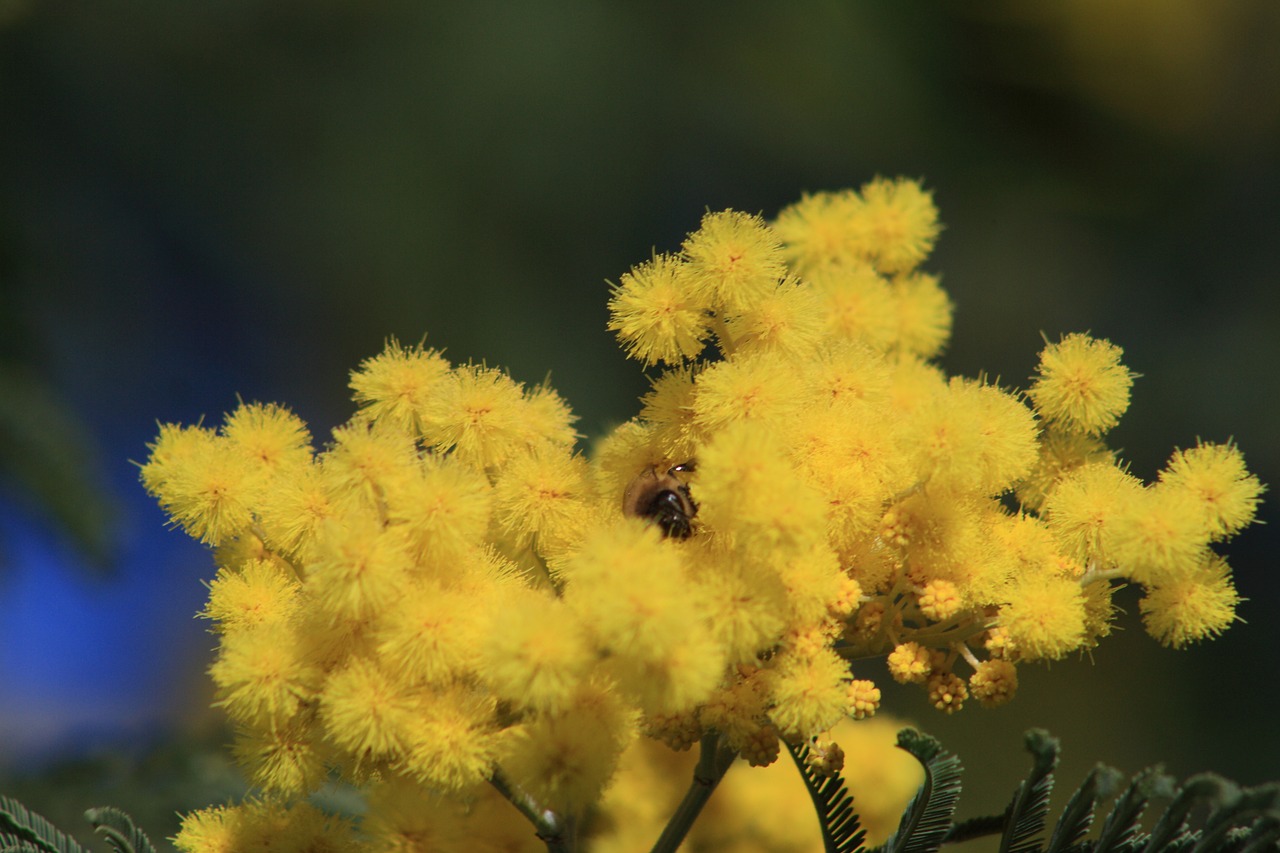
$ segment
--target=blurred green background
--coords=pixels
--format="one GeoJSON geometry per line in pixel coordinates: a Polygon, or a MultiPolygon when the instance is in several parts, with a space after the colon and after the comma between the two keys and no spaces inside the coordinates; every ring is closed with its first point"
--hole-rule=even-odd
{"type": "MultiPolygon", "coordinates": [[[[634,414],[647,381],[605,332],[607,284],[654,250],[673,250],[709,207],[773,214],[804,192],[859,185],[877,174],[919,177],[933,190],[947,228],[930,263],[958,305],[947,370],[1025,386],[1044,336],[1087,330],[1120,344],[1139,379],[1130,412],[1112,436],[1135,473],[1150,479],[1175,447],[1234,437],[1264,482],[1280,482],[1280,6],[1268,0],[867,3],[340,2],[329,0],[74,3],[0,0],[0,605],[0,787],[54,817],[110,802],[134,809],[156,837],[175,830],[174,813],[226,795],[236,783],[216,761],[220,734],[203,672],[212,640],[194,619],[213,565],[142,496],[135,470],[158,421],[216,420],[242,398],[289,403],[322,437],[349,414],[346,373],[391,335],[444,348],[454,361],[485,360],[530,383],[549,375],[591,435],[634,414]]],[[[1007,708],[941,717],[914,691],[887,690],[886,707],[940,736],[971,768],[961,813],[996,812],[1024,770],[1021,730],[1042,725],[1064,739],[1063,786],[1073,787],[1098,759],[1132,772],[1159,760],[1178,776],[1213,768],[1248,784],[1280,777],[1280,737],[1273,722],[1280,663],[1280,541],[1274,525],[1249,528],[1229,549],[1246,619],[1216,642],[1175,654],[1146,637],[1133,618],[1088,660],[1024,670],[1022,694],[1007,708]]]]}

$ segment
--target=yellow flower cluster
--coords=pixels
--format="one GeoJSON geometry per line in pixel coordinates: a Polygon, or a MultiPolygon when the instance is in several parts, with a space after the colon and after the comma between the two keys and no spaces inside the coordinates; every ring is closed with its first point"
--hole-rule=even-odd
{"type": "MultiPolygon", "coordinates": [[[[1150,633],[1173,647],[1220,633],[1236,618],[1229,569],[1213,548],[1251,522],[1262,489],[1233,444],[1205,444],[1176,453],[1153,485],[1130,476],[1101,440],[1127,407],[1132,377],[1113,344],[1077,334],[1048,345],[1025,395],[981,380],[946,376],[933,362],[950,335],[951,306],[936,277],[918,270],[940,231],[931,197],[914,181],[877,179],[860,190],[806,196],[772,221],[733,211],[709,213],[677,253],[658,255],[623,275],[611,293],[609,325],[627,352],[647,366],[663,365],[637,416],[599,439],[588,458],[576,453],[572,413],[550,387],[525,387],[495,368],[451,364],[437,351],[393,342],[351,374],[357,412],[317,451],[303,422],[279,405],[243,404],[218,427],[164,425],[141,472],[144,485],[185,532],[214,547],[219,568],[206,609],[221,643],[211,672],[221,705],[239,729],[235,755],[267,799],[192,815],[177,842],[185,851],[252,849],[225,841],[264,821],[336,838],[305,849],[351,849],[347,824],[296,819],[294,802],[337,772],[371,791],[360,844],[369,851],[475,849],[507,843],[505,822],[484,817],[497,789],[527,812],[581,817],[600,799],[624,751],[640,733],[683,749],[710,731],[753,764],[770,764],[785,741],[821,745],[840,722],[874,715],[880,692],[849,660],[885,657],[893,679],[922,685],[932,705],[952,713],[971,696],[991,707],[1015,694],[1018,665],[1089,648],[1110,631],[1112,582],[1123,577],[1148,589],[1141,607],[1150,633]],[[442,792],[472,805],[453,808],[442,792]]],[[[838,765],[839,748],[817,750],[838,765]]]]}

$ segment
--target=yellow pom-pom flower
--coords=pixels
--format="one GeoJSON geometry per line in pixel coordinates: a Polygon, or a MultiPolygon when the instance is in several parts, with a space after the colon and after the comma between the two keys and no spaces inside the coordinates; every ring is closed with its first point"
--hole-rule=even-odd
{"type": "Polygon", "coordinates": [[[808,738],[830,729],[844,717],[848,710],[848,663],[828,649],[822,649],[817,654],[809,655],[785,654],[775,664],[770,682],[774,706],[770,711],[770,718],[785,738],[808,738]]]}
{"type": "Polygon", "coordinates": [[[262,624],[287,624],[292,620],[300,605],[298,597],[299,584],[285,573],[277,563],[257,558],[246,563],[237,570],[221,569],[209,587],[209,598],[202,615],[217,622],[220,631],[252,627],[262,624]]]}
{"type": "Polygon", "coordinates": [[[501,744],[494,722],[496,702],[492,696],[458,683],[433,694],[421,703],[420,710],[406,725],[407,747],[399,762],[400,767],[419,782],[445,794],[464,794],[474,798],[476,788],[491,775],[501,744]]]}
{"type": "Polygon", "coordinates": [[[825,321],[818,298],[811,288],[789,275],[770,292],[739,313],[728,318],[724,325],[725,335],[720,338],[722,351],[741,355],[754,352],[775,352],[791,358],[807,357],[813,354],[818,343],[825,321]]]}
{"type": "Polygon", "coordinates": [[[1225,539],[1240,530],[1254,519],[1263,488],[1257,477],[1247,471],[1241,452],[1234,444],[1199,443],[1195,448],[1176,451],[1166,468],[1159,473],[1161,483],[1173,488],[1184,489],[1196,496],[1203,505],[1211,537],[1215,540],[1225,539]]]}
{"type": "Polygon", "coordinates": [[[670,255],[658,255],[623,275],[612,291],[608,306],[610,317],[608,328],[616,333],[628,355],[648,366],[661,362],[672,364],[695,357],[702,349],[709,333],[707,312],[710,305],[706,291],[695,290],[690,267],[683,259],[670,255]]]}
{"type": "Polygon", "coordinates": [[[320,747],[320,734],[310,718],[311,714],[303,714],[283,726],[250,727],[238,732],[233,751],[236,762],[245,772],[252,784],[267,792],[287,795],[306,794],[319,788],[327,779],[326,749],[320,747]]]}
{"type": "Polygon", "coordinates": [[[485,640],[478,669],[498,697],[515,705],[553,713],[565,710],[597,656],[576,616],[563,602],[539,593],[531,592],[511,601],[499,630],[491,632],[485,640]]]}
{"type": "Polygon", "coordinates": [[[210,674],[218,690],[218,702],[234,720],[255,726],[282,725],[295,717],[304,702],[314,698],[319,675],[307,657],[295,630],[283,625],[262,624],[255,627],[226,632],[222,637],[218,658],[210,668],[210,674]]]}
{"type": "Polygon", "coordinates": [[[503,769],[514,783],[548,807],[579,809],[596,800],[614,773],[620,756],[635,735],[637,720],[613,692],[594,686],[588,686],[579,692],[567,710],[559,714],[542,714],[510,735],[501,759],[503,769]]]}
{"type": "Polygon", "coordinates": [[[1133,375],[1120,361],[1122,350],[1108,341],[1096,339],[1084,334],[1075,333],[1045,347],[1040,356],[1038,375],[1028,393],[1042,417],[1064,429],[1096,435],[1105,432],[1115,425],[1129,404],[1133,375]]]}
{"type": "Polygon", "coordinates": [[[1108,526],[1103,537],[1104,548],[1126,574],[1143,583],[1185,573],[1198,565],[1210,539],[1209,521],[1202,503],[1189,491],[1161,483],[1144,489],[1136,494],[1117,512],[1114,523],[1108,526]]]}
{"type": "Polygon", "coordinates": [[[1142,494],[1142,482],[1109,462],[1092,462],[1067,473],[1050,492],[1044,503],[1042,514],[1048,528],[1066,554],[1082,562],[1105,558],[1104,543],[1127,507],[1142,494]]]}
{"type": "Polygon", "coordinates": [[[1041,578],[1030,582],[1021,584],[1009,592],[1009,603],[1000,608],[1000,624],[1024,660],[1049,660],[1060,659],[1070,652],[1079,648],[1085,639],[1086,607],[1079,583],[1069,578],[1041,578]]]}
{"type": "Polygon", "coordinates": [[[1147,632],[1165,645],[1176,649],[1218,635],[1238,619],[1235,610],[1241,599],[1232,584],[1228,566],[1220,557],[1210,556],[1205,566],[1197,571],[1161,582],[1149,588],[1139,607],[1147,632]]]}
{"type": "Polygon", "coordinates": [[[860,193],[863,203],[856,208],[852,226],[856,242],[864,256],[882,272],[889,274],[909,272],[931,253],[940,229],[937,210],[930,193],[924,190],[918,182],[906,179],[891,179],[877,178],[862,187],[860,193]]]}
{"type": "Polygon", "coordinates": [[[744,422],[724,430],[706,446],[700,457],[696,495],[707,522],[721,531],[735,536],[744,547],[782,556],[791,549],[802,550],[825,537],[826,509],[819,493],[795,475],[784,445],[771,429],[744,422]]]}
{"type": "Polygon", "coordinates": [[[301,419],[280,405],[243,404],[227,416],[220,432],[235,451],[244,454],[252,464],[273,475],[290,475],[311,462],[310,435],[301,419]]]}
{"type": "Polygon", "coordinates": [[[846,190],[838,192],[822,192],[804,195],[801,200],[783,209],[778,215],[774,225],[775,231],[784,244],[784,256],[794,270],[805,276],[821,270],[836,267],[865,264],[858,252],[860,247],[852,224],[863,202],[853,190],[846,190]]]}
{"type": "Polygon", "coordinates": [[[776,234],[760,217],[730,210],[705,214],[698,230],[689,235],[682,246],[695,294],[715,311],[733,316],[748,309],[771,293],[786,271],[780,242],[776,234]]]}
{"type": "Polygon", "coordinates": [[[807,274],[805,279],[812,288],[819,302],[827,336],[834,340],[860,344],[884,353],[898,340],[900,324],[899,301],[889,283],[868,265],[820,267],[807,274]]]}
{"type": "Polygon", "coordinates": [[[406,434],[420,435],[423,427],[423,414],[432,396],[438,391],[450,369],[450,364],[439,351],[422,348],[421,344],[407,348],[391,337],[380,355],[365,360],[352,372],[349,385],[354,390],[353,398],[367,418],[383,422],[406,434]]]}

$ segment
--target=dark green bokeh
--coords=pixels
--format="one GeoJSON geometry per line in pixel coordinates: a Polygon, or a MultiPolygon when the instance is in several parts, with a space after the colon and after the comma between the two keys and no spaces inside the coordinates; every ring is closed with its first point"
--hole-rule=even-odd
{"type": "MultiPolygon", "coordinates": [[[[391,335],[444,348],[451,358],[506,366],[521,381],[551,380],[577,410],[587,437],[634,414],[646,381],[604,330],[606,284],[655,250],[672,250],[708,207],[773,213],[805,191],[858,185],[876,174],[920,176],[935,192],[947,228],[932,262],[958,306],[947,370],[1025,385],[1045,336],[1087,330],[1121,344],[1139,379],[1132,408],[1113,437],[1137,474],[1150,479],[1174,447],[1234,437],[1265,482],[1280,483],[1280,294],[1280,8],[1263,0],[1214,4],[1137,2],[1108,20],[1105,4],[1069,3],[1034,12],[1014,4],[741,3],[737,4],[210,2],[0,3],[0,221],[4,228],[6,306],[25,319],[29,366],[94,424],[94,411],[185,422],[233,408],[236,395],[289,403],[322,434],[349,413],[345,374],[391,335]]],[[[1229,550],[1248,619],[1214,643],[1176,654],[1155,645],[1133,619],[1088,661],[1025,669],[1023,694],[1006,709],[940,718],[916,692],[890,692],[886,706],[939,736],[970,767],[961,813],[997,809],[1023,770],[1021,730],[1041,725],[1064,741],[1063,783],[1073,786],[1097,759],[1130,771],[1162,759],[1177,776],[1213,768],[1249,784],[1280,776],[1280,742],[1270,718],[1280,667],[1276,528],[1250,528],[1229,550]]]]}

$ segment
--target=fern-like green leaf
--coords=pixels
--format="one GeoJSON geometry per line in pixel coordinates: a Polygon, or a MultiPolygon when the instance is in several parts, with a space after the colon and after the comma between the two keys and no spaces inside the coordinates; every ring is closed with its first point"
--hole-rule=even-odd
{"type": "Polygon", "coordinates": [[[1272,783],[1254,788],[1228,790],[1220,793],[1216,806],[1205,819],[1204,832],[1192,849],[1193,853],[1213,853],[1225,847],[1224,841],[1234,829],[1242,827],[1247,831],[1238,834],[1239,842],[1251,844],[1259,837],[1265,837],[1270,831],[1269,823],[1280,820],[1280,784],[1272,783]]]}
{"type": "Polygon", "coordinates": [[[1143,841],[1140,836],[1141,827],[1140,820],[1151,795],[1155,793],[1173,796],[1172,778],[1165,775],[1159,767],[1153,767],[1139,772],[1117,799],[1103,826],[1098,839],[1093,848],[1094,853],[1128,853],[1139,849],[1143,841]]]}
{"type": "Polygon", "coordinates": [[[860,826],[858,816],[853,807],[853,799],[847,790],[843,777],[838,774],[829,777],[820,775],[809,766],[807,761],[810,751],[808,744],[799,748],[787,743],[787,748],[798,768],[818,814],[823,838],[825,853],[862,853],[865,831],[860,826]]]}
{"type": "Polygon", "coordinates": [[[1052,772],[1058,763],[1059,742],[1042,729],[1031,729],[1025,735],[1026,748],[1034,755],[1033,767],[1029,775],[1017,788],[1006,810],[1000,853],[1039,853],[1039,837],[1045,826],[1054,780],[1052,772]]]}
{"type": "Polygon", "coordinates": [[[1143,849],[1147,853],[1160,853],[1181,846],[1189,846],[1194,839],[1189,832],[1189,816],[1192,809],[1201,801],[1209,801],[1218,804],[1236,799],[1239,795],[1237,786],[1225,779],[1214,774],[1206,773],[1189,778],[1181,785],[1164,812],[1157,821],[1143,849]]]}
{"type": "Polygon", "coordinates": [[[147,836],[134,823],[131,817],[121,810],[111,807],[103,807],[86,810],[85,818],[93,825],[95,832],[104,837],[118,853],[156,853],[154,847],[147,836]]]}
{"type": "Polygon", "coordinates": [[[950,831],[961,788],[962,767],[957,757],[945,751],[937,740],[914,729],[904,729],[898,733],[898,746],[913,755],[925,769],[925,781],[908,806],[896,831],[880,849],[894,853],[932,853],[937,850],[950,831]]]}
{"type": "Polygon", "coordinates": [[[1097,802],[1111,795],[1119,785],[1123,775],[1117,770],[1098,764],[1089,774],[1070,799],[1055,827],[1045,853],[1064,853],[1075,848],[1085,836],[1092,825],[1097,802]]]}
{"type": "Polygon", "coordinates": [[[59,830],[44,818],[28,810],[20,803],[12,798],[0,796],[0,851],[33,849],[42,853],[87,853],[84,848],[68,835],[59,830]]]}

